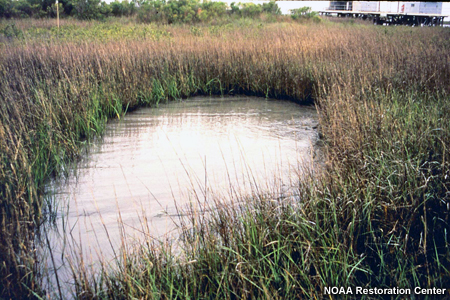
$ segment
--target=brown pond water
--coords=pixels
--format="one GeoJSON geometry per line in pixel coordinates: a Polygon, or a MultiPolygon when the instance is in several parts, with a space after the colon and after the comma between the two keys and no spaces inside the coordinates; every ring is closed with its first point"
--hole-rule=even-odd
{"type": "Polygon", "coordinates": [[[253,97],[233,97],[221,98],[195,97],[184,101],[160,105],[158,109],[144,108],[128,114],[122,118],[108,123],[103,138],[90,145],[88,155],[78,164],[76,175],[51,185],[57,203],[63,208],[56,219],[57,230],[49,231],[49,238],[56,266],[60,265],[67,256],[73,255],[73,243],[82,247],[86,259],[97,260],[99,254],[109,260],[120,245],[121,233],[118,221],[120,217],[127,236],[138,239],[142,234],[142,219],[149,227],[147,234],[157,238],[172,232],[176,232],[178,215],[176,205],[180,207],[192,201],[196,203],[220,194],[224,201],[238,195],[249,194],[279,186],[289,187],[297,182],[299,165],[310,160],[312,146],[317,138],[317,115],[314,107],[300,106],[294,103],[253,97]]]}

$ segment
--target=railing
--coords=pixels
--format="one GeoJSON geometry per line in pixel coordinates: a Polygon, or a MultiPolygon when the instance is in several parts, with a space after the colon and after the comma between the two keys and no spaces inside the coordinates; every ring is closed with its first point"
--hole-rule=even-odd
{"type": "Polygon", "coordinates": [[[340,3],[334,3],[330,5],[331,6],[326,9],[328,10],[336,10],[347,11],[351,11],[352,9],[352,3],[350,2],[344,2],[340,3]]]}

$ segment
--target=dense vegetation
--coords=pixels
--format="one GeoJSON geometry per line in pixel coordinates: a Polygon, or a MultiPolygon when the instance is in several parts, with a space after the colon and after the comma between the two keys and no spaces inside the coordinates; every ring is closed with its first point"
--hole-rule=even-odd
{"type": "MultiPolygon", "coordinates": [[[[227,13],[227,5],[222,2],[201,2],[198,0],[183,0],[177,1],[171,0],[167,1],[163,0],[134,0],[130,2],[127,0],[120,2],[116,0],[110,3],[98,0],[60,0],[59,7],[60,17],[74,17],[85,20],[98,19],[104,19],[111,16],[118,17],[128,17],[137,15],[139,20],[145,22],[154,21],[167,22],[171,23],[176,22],[187,22],[191,23],[208,20],[215,18],[221,18],[227,15],[235,15],[247,17],[254,17],[265,13],[279,15],[280,10],[274,1],[262,4],[246,3],[242,4],[233,2],[231,5],[231,10],[227,13]]],[[[55,18],[57,15],[57,4],[50,0],[0,0],[0,18],[55,18]]]]}
{"type": "Polygon", "coordinates": [[[323,160],[321,168],[307,169],[308,175],[298,182],[298,196],[291,200],[271,197],[270,193],[253,195],[244,205],[222,204],[206,218],[199,215],[183,219],[186,230],[181,246],[183,257],[172,255],[171,245],[150,240],[135,249],[127,244],[113,266],[106,264],[94,274],[82,262],[74,266],[75,296],[80,299],[190,298],[195,299],[275,299],[322,298],[326,286],[381,288],[450,287],[449,211],[450,201],[450,50],[450,31],[444,28],[377,27],[345,23],[300,24],[287,19],[279,23],[266,23],[247,19],[219,25],[148,25],[125,21],[104,23],[63,20],[59,33],[47,20],[26,20],[0,24],[17,33],[0,41],[0,298],[28,299],[46,294],[41,288],[41,265],[34,246],[36,229],[53,209],[43,203],[42,185],[50,176],[62,174],[65,164],[76,159],[84,142],[101,131],[107,119],[122,114],[125,110],[198,94],[247,94],[315,103],[319,113],[323,160]]]}

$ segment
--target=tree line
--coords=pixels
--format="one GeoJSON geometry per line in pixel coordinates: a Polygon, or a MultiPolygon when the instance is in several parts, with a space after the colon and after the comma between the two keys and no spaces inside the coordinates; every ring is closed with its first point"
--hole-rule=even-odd
{"type": "Polygon", "coordinates": [[[99,0],[59,0],[59,4],[54,0],[0,0],[0,18],[55,18],[57,13],[57,4],[61,18],[68,17],[73,17],[84,20],[101,19],[109,17],[123,17],[136,16],[141,22],[161,22],[166,23],[189,22],[191,23],[210,20],[222,17],[226,15],[232,14],[244,17],[254,17],[264,13],[276,15],[280,15],[281,11],[275,1],[271,1],[263,4],[245,3],[231,3],[229,8],[225,2],[201,2],[198,0],[127,0],[120,1],[116,0],[110,3],[99,0]]]}

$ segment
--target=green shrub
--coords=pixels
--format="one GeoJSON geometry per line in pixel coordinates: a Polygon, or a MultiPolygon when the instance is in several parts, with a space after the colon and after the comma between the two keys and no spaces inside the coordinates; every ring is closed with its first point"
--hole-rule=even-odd
{"type": "Polygon", "coordinates": [[[241,16],[246,17],[255,17],[259,16],[262,12],[262,7],[261,5],[257,5],[253,3],[249,2],[250,3],[244,3],[241,8],[240,11],[241,16]]]}
{"type": "Polygon", "coordinates": [[[161,1],[158,0],[154,1],[148,1],[143,3],[138,11],[137,16],[138,20],[141,22],[147,23],[154,22],[166,22],[166,19],[165,14],[163,9],[164,5],[165,4],[161,1]]]}
{"type": "Polygon", "coordinates": [[[33,2],[33,0],[17,0],[13,1],[9,0],[0,0],[0,17],[9,18],[21,18],[38,17],[42,16],[41,4],[33,2]]]}
{"type": "MultiPolygon", "coordinates": [[[[174,23],[194,23],[200,21],[199,14],[202,12],[201,5],[197,0],[181,0],[179,1],[173,0],[166,2],[160,1],[147,1],[142,4],[138,12],[138,20],[147,23],[151,22],[174,23]]],[[[210,18],[206,12],[204,19],[210,18]]],[[[210,5],[215,8],[217,5],[210,5]]]]}
{"type": "Polygon", "coordinates": [[[196,0],[169,0],[163,9],[166,17],[169,24],[174,23],[192,23],[198,21],[198,12],[200,8],[200,3],[196,0]]]}
{"type": "Polygon", "coordinates": [[[237,3],[233,2],[230,4],[231,10],[231,11],[234,15],[235,14],[239,13],[239,6],[235,4],[237,3]]]}
{"type": "Polygon", "coordinates": [[[272,0],[268,3],[263,3],[262,6],[262,11],[266,13],[277,15],[281,15],[281,11],[280,9],[274,0],[272,0]]]}
{"type": "Polygon", "coordinates": [[[19,38],[23,37],[23,31],[16,27],[15,23],[10,23],[12,24],[8,24],[4,29],[0,31],[5,37],[12,38],[19,38]]]}
{"type": "Polygon", "coordinates": [[[219,18],[223,17],[226,13],[226,4],[223,2],[205,2],[201,5],[201,9],[199,13],[199,19],[202,21],[208,21],[219,18]]]}
{"type": "Polygon", "coordinates": [[[311,20],[315,22],[319,22],[322,20],[321,19],[316,12],[311,11],[311,7],[301,7],[303,8],[296,9],[292,9],[291,12],[291,18],[294,20],[311,20]]]}
{"type": "Polygon", "coordinates": [[[124,5],[122,4],[126,1],[120,2],[116,0],[115,2],[110,3],[111,11],[112,15],[116,16],[123,16],[127,15],[127,7],[124,5]]]}
{"type": "Polygon", "coordinates": [[[98,19],[100,16],[100,0],[75,0],[73,1],[74,5],[74,10],[75,16],[79,19],[85,20],[94,19],[98,19]]]}

